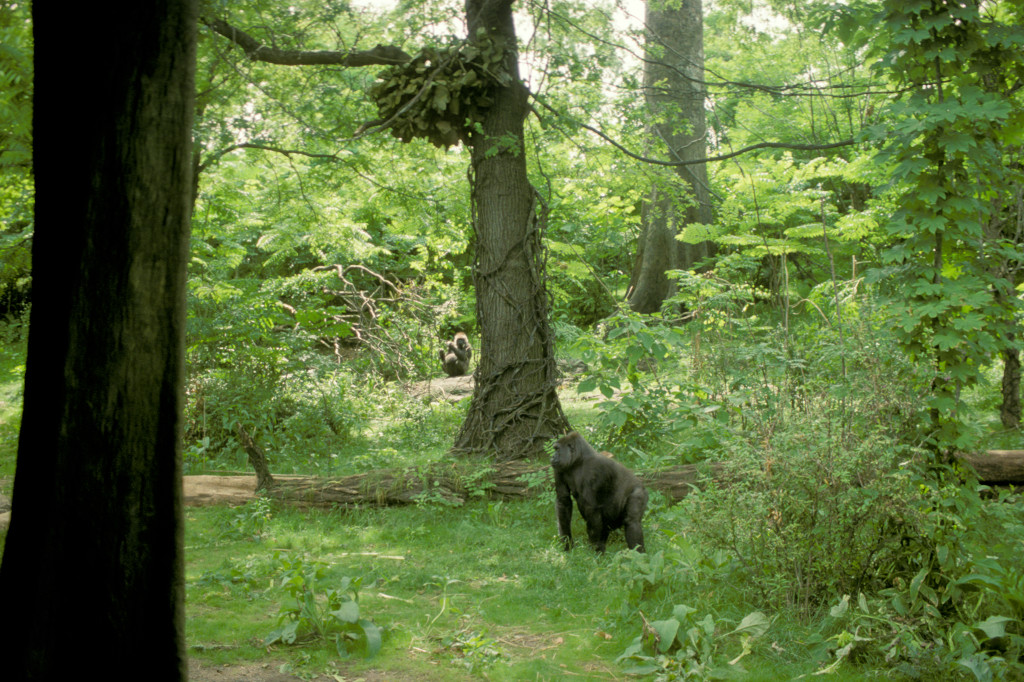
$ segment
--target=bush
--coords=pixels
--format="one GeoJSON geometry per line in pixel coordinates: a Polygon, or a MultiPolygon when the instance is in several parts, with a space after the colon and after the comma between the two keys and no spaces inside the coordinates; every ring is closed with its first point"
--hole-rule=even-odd
{"type": "Polygon", "coordinates": [[[723,463],[727,483],[691,497],[685,503],[702,522],[694,528],[712,547],[733,553],[749,585],[764,603],[778,608],[797,606],[807,615],[834,595],[877,590],[890,585],[903,561],[903,539],[922,530],[921,512],[916,508],[901,464],[913,455],[879,434],[844,441],[834,437],[837,429],[824,418],[791,421],[769,441],[756,448],[750,444],[735,445],[723,463]]]}

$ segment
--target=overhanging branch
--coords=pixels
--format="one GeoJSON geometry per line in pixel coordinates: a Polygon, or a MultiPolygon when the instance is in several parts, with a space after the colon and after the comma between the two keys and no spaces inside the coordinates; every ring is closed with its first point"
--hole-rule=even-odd
{"type": "Polygon", "coordinates": [[[251,60],[282,65],[331,65],[356,67],[374,65],[391,65],[400,64],[410,60],[410,56],[398,47],[381,45],[365,51],[322,51],[284,50],[266,46],[250,35],[220,19],[203,19],[203,22],[215,32],[240,46],[251,60]]]}
{"type": "MultiPolygon", "coordinates": [[[[729,153],[700,159],[677,161],[668,161],[647,157],[633,152],[597,128],[583,123],[577,123],[580,127],[595,134],[631,158],[648,164],[672,167],[677,167],[722,161],[759,149],[783,149],[801,151],[813,151],[826,150],[849,146],[856,144],[857,140],[849,139],[834,143],[824,144],[801,144],[778,142],[764,142],[751,145],[729,153]]],[[[556,115],[560,115],[558,111],[534,95],[534,99],[543,107],[556,115]]]]}

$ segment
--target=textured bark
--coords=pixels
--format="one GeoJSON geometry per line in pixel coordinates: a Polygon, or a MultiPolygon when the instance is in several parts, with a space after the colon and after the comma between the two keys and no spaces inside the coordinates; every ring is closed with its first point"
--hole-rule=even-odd
{"type": "Polygon", "coordinates": [[[250,465],[252,466],[257,476],[257,490],[265,490],[276,484],[270,472],[266,457],[264,451],[256,443],[252,437],[241,424],[236,424],[235,430],[243,447],[247,454],[250,465]]]}
{"type": "Polygon", "coordinates": [[[545,442],[567,431],[568,425],[557,396],[553,340],[549,324],[544,256],[541,240],[545,214],[542,202],[527,178],[523,122],[527,113],[527,92],[519,78],[515,35],[510,0],[467,0],[468,35],[476,37],[482,30],[506,43],[505,71],[512,76],[510,84],[496,87],[494,101],[480,130],[471,134],[472,203],[476,250],[474,277],[481,344],[471,407],[455,444],[455,451],[487,454],[501,461],[540,455],[545,442]]]}
{"type": "Polygon", "coordinates": [[[961,459],[970,464],[978,475],[979,480],[983,483],[994,484],[1010,484],[1019,485],[1024,484],[1024,450],[993,450],[982,453],[961,455],[961,459]]]}
{"type": "Polygon", "coordinates": [[[197,10],[195,0],[115,1],[33,7],[35,49],[34,170],[36,186],[36,233],[33,249],[33,295],[23,408],[11,524],[0,569],[4,674],[10,680],[75,679],[101,657],[100,676],[109,679],[185,680],[181,465],[180,442],[184,356],[185,286],[190,205],[190,147],[197,10]],[[88,36],[89,59],[66,59],[68,46],[79,45],[88,36]]]}
{"type": "MultiPolygon", "coordinates": [[[[670,7],[664,0],[648,0],[646,14],[646,39],[644,77],[644,95],[651,122],[649,127],[655,148],[666,148],[669,161],[691,161],[704,159],[706,155],[705,91],[702,82],[704,78],[702,0],[684,0],[670,7]]],[[[687,224],[711,222],[706,164],[677,166],[675,172],[686,187],[688,196],[682,197],[669,186],[656,184],[645,203],[642,216],[642,230],[630,285],[629,304],[634,311],[645,313],[657,312],[666,298],[674,294],[674,285],[665,274],[671,269],[690,269],[699,261],[714,253],[714,243],[687,244],[677,240],[676,236],[687,224]]]]}
{"type": "Polygon", "coordinates": [[[1018,428],[1021,423],[1021,376],[1020,351],[1016,348],[1009,348],[1003,351],[1004,367],[1001,386],[1002,398],[1000,409],[1001,424],[1008,429],[1018,428]]]}

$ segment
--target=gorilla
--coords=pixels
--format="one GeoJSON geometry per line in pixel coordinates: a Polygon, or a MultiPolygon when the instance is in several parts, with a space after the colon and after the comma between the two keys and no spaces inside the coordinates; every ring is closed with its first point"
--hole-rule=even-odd
{"type": "Polygon", "coordinates": [[[468,372],[472,350],[466,334],[462,332],[457,332],[452,340],[447,342],[446,349],[439,351],[442,367],[449,377],[464,375],[468,372]]]}
{"type": "Polygon", "coordinates": [[[572,501],[574,497],[579,511],[586,523],[588,536],[597,553],[604,553],[610,530],[624,528],[626,543],[629,548],[643,552],[645,548],[641,520],[647,506],[648,494],[636,476],[624,466],[607,456],[597,452],[578,432],[574,431],[557,440],[551,462],[554,473],[558,530],[565,549],[571,549],[573,543],[571,531],[572,501]]]}

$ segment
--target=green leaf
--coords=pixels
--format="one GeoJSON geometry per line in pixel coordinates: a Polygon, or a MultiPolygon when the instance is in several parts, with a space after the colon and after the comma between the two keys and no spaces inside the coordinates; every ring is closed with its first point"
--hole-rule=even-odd
{"type": "Polygon", "coordinates": [[[762,636],[769,629],[770,621],[761,611],[755,611],[744,617],[738,627],[728,634],[735,634],[737,633],[746,634],[754,638],[762,636]]]}
{"type": "Polygon", "coordinates": [[[444,84],[435,84],[433,94],[433,107],[436,111],[443,112],[447,110],[449,101],[451,100],[449,89],[444,84]]]}
{"type": "Polygon", "coordinates": [[[918,595],[924,580],[927,576],[930,570],[926,567],[920,570],[911,581],[909,588],[909,595],[911,603],[917,601],[918,595]]]}
{"type": "Polygon", "coordinates": [[[849,595],[844,595],[840,602],[830,609],[830,616],[834,618],[840,618],[848,612],[850,599],[849,595]]]}
{"type": "Polygon", "coordinates": [[[993,679],[993,674],[985,654],[979,652],[967,657],[961,658],[958,662],[958,664],[968,669],[974,676],[978,682],[991,682],[993,679]]]}
{"type": "Polygon", "coordinates": [[[365,654],[368,659],[376,655],[382,647],[382,633],[381,628],[371,621],[364,619],[358,622],[362,629],[365,637],[365,654]]]}
{"type": "Polygon", "coordinates": [[[658,638],[656,644],[656,649],[655,653],[666,652],[672,647],[675,641],[680,625],[679,621],[674,618],[663,620],[651,622],[651,626],[657,634],[658,638]]]}
{"type": "Polygon", "coordinates": [[[1016,622],[1014,618],[999,616],[991,616],[985,620],[974,625],[975,628],[981,630],[990,639],[998,638],[1006,635],[1006,626],[1010,623],[1016,622]]]}
{"type": "Polygon", "coordinates": [[[359,619],[359,607],[357,602],[349,600],[342,603],[338,609],[330,612],[339,622],[348,623],[356,623],[359,619]]]}

